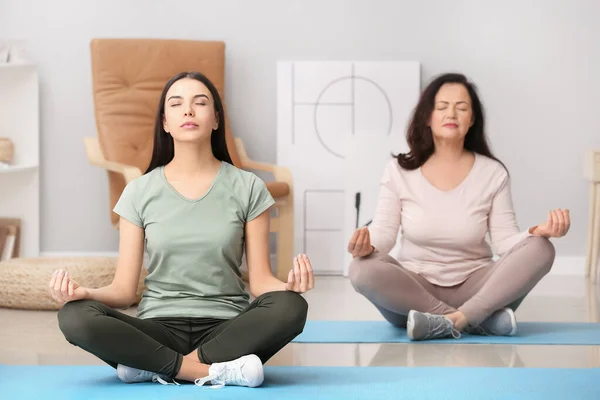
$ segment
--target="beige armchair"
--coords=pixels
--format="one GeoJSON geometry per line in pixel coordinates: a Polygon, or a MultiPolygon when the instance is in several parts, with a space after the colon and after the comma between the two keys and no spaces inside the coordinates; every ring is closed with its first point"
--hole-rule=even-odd
{"type": "MultiPolygon", "coordinates": [[[[92,78],[94,107],[98,137],[89,137],[84,139],[86,153],[90,164],[107,170],[109,185],[111,224],[117,229],[119,217],[112,210],[127,183],[142,174],[150,162],[153,145],[153,126],[155,113],[162,88],[170,77],[181,71],[199,71],[206,75],[216,86],[225,104],[224,91],[225,44],[221,42],[159,39],[92,39],[91,44],[92,78]]],[[[275,180],[265,182],[269,191],[276,200],[275,211],[271,221],[271,232],[277,233],[277,242],[275,275],[285,281],[292,265],[294,224],[293,181],[290,171],[283,167],[251,160],[247,154],[241,138],[234,138],[227,119],[226,124],[226,136],[229,152],[235,166],[243,169],[270,172],[275,180]]]]}

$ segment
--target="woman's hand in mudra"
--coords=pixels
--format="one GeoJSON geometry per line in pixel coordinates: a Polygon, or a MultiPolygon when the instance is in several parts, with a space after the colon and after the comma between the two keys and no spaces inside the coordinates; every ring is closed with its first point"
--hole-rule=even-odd
{"type": "Polygon", "coordinates": [[[314,281],[313,270],[309,259],[306,254],[300,254],[293,259],[293,269],[289,272],[286,286],[286,290],[300,293],[304,293],[314,288],[314,281]]]}
{"type": "Polygon", "coordinates": [[[89,295],[88,289],[81,286],[74,280],[70,277],[68,271],[60,269],[55,271],[52,276],[49,283],[49,290],[51,295],[54,300],[62,304],[72,301],[84,299],[89,295]]]}
{"type": "Polygon", "coordinates": [[[564,236],[568,231],[570,227],[570,221],[569,210],[558,209],[556,210],[549,211],[547,221],[531,229],[530,232],[532,235],[545,237],[548,238],[554,237],[556,238],[564,236]]]}
{"type": "Polygon", "coordinates": [[[369,231],[367,227],[363,227],[356,230],[352,236],[349,242],[347,250],[354,258],[361,257],[365,257],[373,253],[374,249],[371,243],[369,231]]]}

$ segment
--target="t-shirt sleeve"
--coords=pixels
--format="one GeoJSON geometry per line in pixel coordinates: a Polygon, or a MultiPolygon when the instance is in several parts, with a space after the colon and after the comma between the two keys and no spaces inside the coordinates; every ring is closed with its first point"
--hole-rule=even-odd
{"type": "Polygon", "coordinates": [[[139,211],[137,188],[137,183],[135,179],[126,185],[122,193],[113,210],[116,213],[139,227],[143,227],[143,221],[139,211]]]}
{"type": "Polygon", "coordinates": [[[250,186],[248,209],[246,215],[246,221],[248,222],[254,219],[274,204],[275,201],[268,190],[263,180],[253,174],[250,186]]]}

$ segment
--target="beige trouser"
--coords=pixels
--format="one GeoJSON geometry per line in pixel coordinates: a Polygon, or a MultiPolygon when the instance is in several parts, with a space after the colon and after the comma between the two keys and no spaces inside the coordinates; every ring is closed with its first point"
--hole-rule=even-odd
{"type": "Polygon", "coordinates": [[[469,276],[463,283],[450,287],[443,287],[432,284],[421,276],[405,269],[393,258],[376,252],[365,258],[358,258],[352,261],[349,271],[349,277],[355,289],[373,303],[387,320],[394,325],[406,327],[407,314],[411,310],[439,314],[447,314],[458,310],[464,314],[471,325],[477,326],[495,311],[504,307],[517,308],[525,297],[550,270],[555,258],[554,245],[547,239],[539,237],[529,237],[516,245],[488,268],[481,268],[469,276]]]}

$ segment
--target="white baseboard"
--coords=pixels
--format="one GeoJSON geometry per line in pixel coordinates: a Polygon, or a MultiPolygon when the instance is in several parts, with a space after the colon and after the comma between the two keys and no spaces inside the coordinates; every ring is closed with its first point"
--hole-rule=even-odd
{"type": "MultiPolygon", "coordinates": [[[[583,256],[560,256],[556,258],[552,269],[549,275],[585,276],[585,264],[586,258],[583,256]]],[[[46,257],[117,257],[119,252],[51,252],[41,252],[39,256],[46,257]]],[[[271,263],[274,267],[276,260],[276,255],[271,253],[271,263]]]]}

